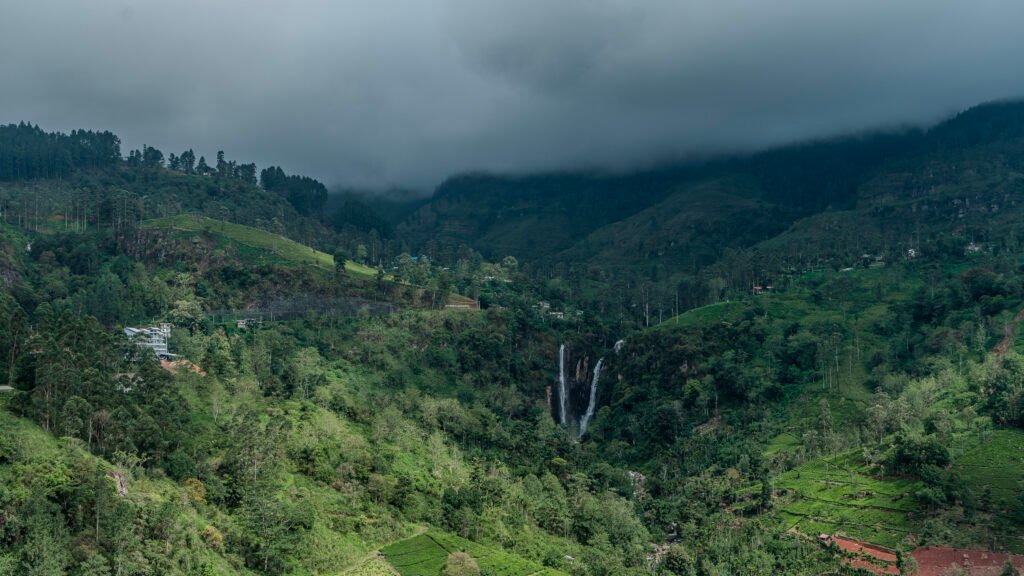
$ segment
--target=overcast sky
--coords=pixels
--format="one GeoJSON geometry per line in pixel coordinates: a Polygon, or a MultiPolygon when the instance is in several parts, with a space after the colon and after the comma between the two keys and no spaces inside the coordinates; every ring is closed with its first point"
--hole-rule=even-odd
{"type": "Polygon", "coordinates": [[[700,153],[736,150],[903,123],[926,123],[982,101],[1024,95],[1024,2],[1013,0],[171,0],[0,0],[0,123],[29,120],[47,129],[98,128],[118,132],[127,148],[150,144],[168,153],[191,147],[210,158],[220,148],[231,158],[308,174],[333,185],[431,188],[449,174],[470,170],[529,171],[570,168],[624,169],[700,153]]]}

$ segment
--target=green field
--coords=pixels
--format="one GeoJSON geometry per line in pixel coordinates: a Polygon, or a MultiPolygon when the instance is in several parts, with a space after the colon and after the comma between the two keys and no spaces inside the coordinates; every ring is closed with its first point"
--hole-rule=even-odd
{"type": "Polygon", "coordinates": [[[774,487],[788,491],[781,508],[789,527],[808,535],[843,531],[851,537],[886,546],[896,546],[907,536],[920,528],[913,518],[919,510],[919,504],[912,494],[923,486],[919,481],[876,477],[859,462],[854,453],[834,457],[820,459],[807,463],[780,476],[774,487]]]}
{"type": "Polygon", "coordinates": [[[966,451],[954,465],[962,477],[965,483],[974,493],[975,497],[982,499],[982,505],[987,505],[995,511],[1012,510],[1020,505],[1024,475],[1024,431],[1017,429],[1001,429],[994,431],[976,446],[966,451]]]}
{"type": "MultiPolygon", "coordinates": [[[[774,484],[776,489],[785,491],[780,508],[788,526],[808,535],[844,532],[847,536],[885,546],[897,546],[908,536],[922,531],[920,507],[914,494],[925,485],[919,480],[879,477],[861,463],[855,452],[842,455],[814,460],[781,475],[774,484]]],[[[964,453],[953,465],[980,509],[993,514],[977,526],[963,526],[955,537],[961,546],[997,537],[1005,546],[1018,550],[1023,543],[1015,528],[997,518],[1010,518],[1020,504],[1021,485],[1024,480],[1024,431],[1013,429],[994,430],[964,453]]],[[[778,444],[786,444],[784,438],[778,444]]]]}
{"type": "MultiPolygon", "coordinates": [[[[332,255],[319,251],[274,233],[251,227],[197,215],[182,214],[177,216],[148,220],[143,223],[141,227],[150,229],[167,228],[187,232],[200,232],[212,234],[251,248],[269,252],[286,261],[309,264],[327,269],[334,268],[334,259],[332,255]]],[[[353,262],[346,262],[346,269],[349,273],[371,279],[376,273],[375,269],[353,262]]]]}
{"type": "Polygon", "coordinates": [[[778,435],[771,440],[765,450],[765,454],[770,456],[776,454],[795,450],[802,446],[802,441],[793,434],[789,432],[785,432],[778,435]]]}
{"type": "Polygon", "coordinates": [[[739,318],[746,307],[743,301],[727,301],[708,305],[686,311],[653,327],[653,329],[671,329],[679,327],[701,327],[717,322],[730,322],[739,318]]]}
{"type": "Polygon", "coordinates": [[[438,576],[443,572],[449,553],[461,551],[475,558],[481,569],[486,569],[496,576],[559,576],[563,573],[523,559],[513,555],[481,545],[447,533],[432,530],[386,547],[381,551],[389,563],[403,576],[438,576]]]}

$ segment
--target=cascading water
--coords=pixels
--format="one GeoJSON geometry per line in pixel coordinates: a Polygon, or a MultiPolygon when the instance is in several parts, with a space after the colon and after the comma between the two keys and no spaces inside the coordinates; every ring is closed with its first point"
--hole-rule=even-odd
{"type": "Polygon", "coordinates": [[[618,340],[614,345],[614,351],[616,354],[620,352],[621,348],[624,346],[625,342],[624,340],[618,340]]]}
{"type": "Polygon", "coordinates": [[[590,389],[590,393],[588,405],[585,413],[581,419],[579,425],[579,429],[577,439],[580,439],[585,434],[590,421],[593,417],[596,406],[597,393],[597,389],[602,368],[603,358],[600,358],[595,366],[590,389]]]}
{"type": "Polygon", "coordinates": [[[559,409],[560,421],[562,425],[567,425],[568,421],[567,408],[568,393],[565,370],[565,360],[566,346],[562,344],[559,350],[559,381],[558,379],[559,409]]]}

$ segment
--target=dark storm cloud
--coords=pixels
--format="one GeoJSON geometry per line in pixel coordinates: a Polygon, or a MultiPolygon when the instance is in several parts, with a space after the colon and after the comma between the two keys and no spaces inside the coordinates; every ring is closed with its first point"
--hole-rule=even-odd
{"type": "Polygon", "coordinates": [[[209,157],[222,148],[234,159],[280,164],[339,185],[430,187],[452,172],[480,169],[518,171],[581,167],[623,168],[697,153],[736,150],[887,125],[927,122],[981,101],[1023,95],[1024,3],[1014,0],[631,0],[352,0],[348,1],[192,0],[153,2],[142,0],[0,0],[0,122],[30,120],[50,129],[109,128],[133,147],[146,143],[170,152],[190,146],[209,157]]]}

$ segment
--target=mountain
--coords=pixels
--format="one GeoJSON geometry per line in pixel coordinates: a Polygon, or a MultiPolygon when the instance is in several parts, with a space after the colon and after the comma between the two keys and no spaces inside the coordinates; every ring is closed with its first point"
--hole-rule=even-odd
{"type": "Polygon", "coordinates": [[[0,128],[0,560],[0,574],[146,575],[507,574],[847,574],[946,571],[950,558],[1002,563],[1024,552],[1023,466],[1018,455],[1024,440],[1024,274],[1021,220],[1024,104],[1009,102],[979,106],[929,129],[859,136],[628,174],[465,175],[452,178],[395,226],[398,210],[355,195],[333,196],[315,179],[218,157],[215,165],[145,147],[122,157],[116,136],[103,132],[48,133],[28,123],[0,128]]]}
{"type": "Polygon", "coordinates": [[[1014,101],[980,105],[924,131],[910,130],[799,144],[756,154],[626,175],[557,174],[519,177],[475,175],[452,178],[440,186],[431,200],[399,226],[406,238],[423,253],[445,260],[455,259],[455,246],[466,245],[495,260],[510,255],[543,271],[563,275],[569,265],[591,278],[614,281],[620,272],[627,284],[639,278],[653,284],[665,306],[676,297],[693,304],[709,303],[708,289],[700,276],[720,262],[727,269],[745,254],[763,264],[743,272],[741,282],[750,286],[787,268],[822,259],[849,266],[867,252],[893,251],[955,235],[961,245],[988,238],[987,228],[1007,229],[1017,217],[1014,196],[1019,190],[1023,103],[1014,101]]]}
{"type": "MultiPolygon", "coordinates": [[[[727,204],[738,198],[773,209],[792,212],[777,218],[782,229],[799,216],[854,203],[858,187],[878,165],[919,145],[920,133],[912,131],[849,138],[794,146],[745,157],[686,164],[675,167],[623,175],[574,174],[570,173],[515,177],[482,174],[453,177],[441,185],[429,202],[403,223],[403,231],[414,241],[463,242],[482,249],[491,258],[510,254],[527,261],[557,259],[573,248],[573,255],[599,259],[594,249],[585,245],[594,234],[615,235],[615,226],[625,226],[625,221],[647,210],[646,220],[658,214],[678,214],[693,190],[708,199],[708,187],[718,188],[727,204]]],[[[678,230],[670,228],[663,232],[668,237],[678,230]]],[[[692,210],[698,219],[705,211],[692,210]]],[[[656,249],[640,256],[659,253],[656,249]]]]}

